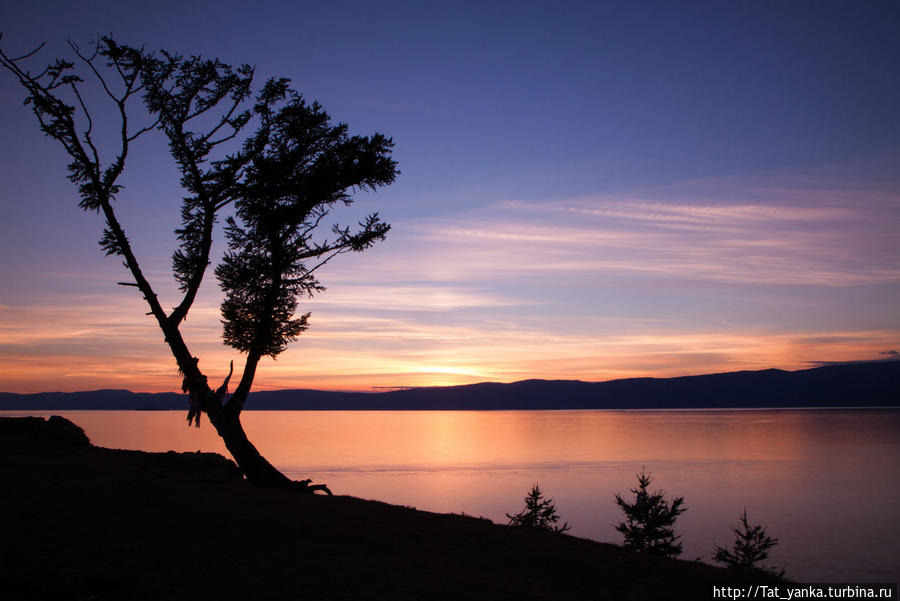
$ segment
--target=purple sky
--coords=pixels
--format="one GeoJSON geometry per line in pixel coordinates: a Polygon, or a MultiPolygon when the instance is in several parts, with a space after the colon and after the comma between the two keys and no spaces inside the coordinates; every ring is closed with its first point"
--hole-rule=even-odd
{"type": "MultiPolygon", "coordinates": [[[[0,7],[1,43],[9,54],[21,54],[46,40],[38,64],[65,53],[69,36],[84,45],[97,33],[113,32],[121,42],[256,65],[258,77],[283,76],[357,133],[382,132],[394,138],[401,176],[391,188],[358,197],[358,213],[377,209],[394,226],[388,240],[369,252],[330,265],[320,276],[328,291],[303,305],[312,313],[312,328],[275,362],[267,361],[257,378],[258,388],[310,387],[344,389],[544,378],[606,379],[640,375],[662,376],[769,367],[800,368],[815,362],[881,358],[900,347],[900,8],[897,2],[368,2],[263,2],[252,12],[245,3],[142,2],[6,3],[0,7]]],[[[179,386],[174,363],[134,290],[115,286],[125,271],[96,246],[102,223],[78,209],[75,189],[65,178],[66,156],[56,143],[42,137],[11,75],[0,72],[1,182],[0,391],[105,389],[172,390],[179,386]]],[[[176,302],[168,271],[181,194],[175,170],[161,140],[145,139],[130,157],[118,210],[155,285],[176,302]]],[[[209,277],[184,330],[203,367],[215,375],[239,354],[221,345],[216,282],[209,277]]]]}

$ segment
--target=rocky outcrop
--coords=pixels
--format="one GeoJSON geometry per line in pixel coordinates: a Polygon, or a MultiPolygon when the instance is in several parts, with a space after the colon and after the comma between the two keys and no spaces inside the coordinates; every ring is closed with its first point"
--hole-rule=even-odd
{"type": "Polygon", "coordinates": [[[52,416],[47,419],[39,417],[0,417],[0,442],[7,444],[14,444],[19,446],[44,445],[82,447],[90,447],[91,443],[83,429],[70,421],[60,416],[52,416]]]}

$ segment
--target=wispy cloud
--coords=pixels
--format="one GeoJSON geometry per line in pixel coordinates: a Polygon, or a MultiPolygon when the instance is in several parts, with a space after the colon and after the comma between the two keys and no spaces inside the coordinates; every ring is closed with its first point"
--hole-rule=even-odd
{"type": "Polygon", "coordinates": [[[499,294],[483,292],[474,287],[440,285],[428,282],[367,284],[355,284],[351,282],[342,282],[340,286],[309,303],[311,307],[319,308],[341,306],[393,311],[444,311],[491,307],[497,308],[507,306],[521,304],[522,300],[506,298],[499,294]]]}
{"type": "Polygon", "coordinates": [[[650,202],[640,198],[624,199],[609,197],[592,197],[572,200],[559,206],[511,201],[500,203],[503,208],[533,212],[556,213],[567,213],[630,221],[646,224],[673,224],[679,226],[705,226],[709,228],[724,228],[728,231],[736,231],[748,225],[778,221],[803,222],[844,219],[855,215],[845,208],[824,208],[803,206],[751,204],[689,204],[650,202]]]}
{"type": "Polygon", "coordinates": [[[753,202],[735,198],[739,191],[723,189],[724,199],[703,197],[690,202],[638,196],[600,196],[537,202],[505,201],[462,215],[411,224],[411,237],[427,252],[431,274],[443,267],[450,281],[461,276],[462,270],[488,278],[523,271],[556,277],[583,277],[586,272],[766,285],[801,285],[835,287],[900,282],[900,250],[893,241],[900,239],[900,186],[892,195],[885,191],[838,195],[832,190],[753,189],[753,202]]]}

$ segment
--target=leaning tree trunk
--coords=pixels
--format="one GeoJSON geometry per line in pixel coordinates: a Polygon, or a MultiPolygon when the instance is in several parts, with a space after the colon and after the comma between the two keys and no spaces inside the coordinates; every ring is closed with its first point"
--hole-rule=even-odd
{"type": "Polygon", "coordinates": [[[240,412],[227,410],[216,402],[207,413],[213,426],[221,438],[238,467],[250,483],[260,487],[299,490],[312,493],[322,491],[329,495],[333,494],[325,484],[311,484],[311,480],[295,481],[288,478],[263,457],[247,437],[240,421],[240,412]]]}
{"type": "Polygon", "coordinates": [[[219,419],[211,420],[217,432],[223,440],[226,447],[249,482],[260,487],[273,488],[301,489],[310,492],[320,490],[330,495],[330,491],[325,484],[312,485],[310,480],[300,481],[293,481],[283,474],[263,457],[247,437],[240,421],[240,413],[225,411],[219,419]]]}
{"type": "Polygon", "coordinates": [[[211,421],[226,447],[249,482],[255,485],[263,487],[284,488],[291,486],[292,481],[264,458],[246,436],[240,421],[240,414],[224,413],[222,417],[211,421]]]}
{"type": "Polygon", "coordinates": [[[313,493],[319,491],[332,494],[325,484],[311,484],[311,480],[294,481],[283,474],[263,457],[247,437],[240,421],[241,410],[246,399],[253,374],[246,374],[232,398],[226,404],[222,402],[230,374],[218,391],[209,387],[207,377],[200,372],[196,359],[191,356],[177,328],[165,324],[164,331],[168,330],[166,339],[184,375],[183,390],[189,393],[191,408],[188,417],[189,424],[195,415],[199,426],[199,412],[206,413],[238,467],[250,483],[260,487],[290,489],[313,493]]]}

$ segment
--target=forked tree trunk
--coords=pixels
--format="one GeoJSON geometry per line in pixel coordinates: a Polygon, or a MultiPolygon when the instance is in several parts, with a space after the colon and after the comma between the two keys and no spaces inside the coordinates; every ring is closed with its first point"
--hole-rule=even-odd
{"type": "Polygon", "coordinates": [[[211,420],[217,432],[222,439],[226,447],[249,482],[260,487],[275,488],[288,488],[293,486],[293,481],[283,474],[263,457],[247,437],[240,422],[240,413],[225,412],[220,419],[211,420]]]}
{"type": "MultiPolygon", "coordinates": [[[[196,359],[192,358],[177,328],[167,322],[163,324],[167,342],[185,377],[183,388],[189,392],[189,398],[200,399],[196,408],[207,414],[210,422],[216,430],[237,465],[249,482],[259,487],[299,490],[311,493],[322,491],[331,496],[331,492],[325,484],[311,484],[311,480],[294,481],[283,474],[263,457],[247,437],[240,421],[241,410],[246,399],[255,369],[251,369],[249,376],[246,372],[238,389],[229,401],[223,405],[221,399],[221,395],[209,387],[207,377],[202,374],[198,368],[196,359]]],[[[228,377],[219,392],[224,392],[228,377]]],[[[192,411],[196,409],[192,403],[192,411]]]]}
{"type": "Polygon", "coordinates": [[[238,467],[250,483],[260,487],[296,490],[313,493],[319,490],[331,496],[331,492],[325,484],[311,484],[311,480],[295,481],[288,478],[263,457],[247,437],[240,421],[240,412],[232,407],[220,405],[213,394],[209,394],[204,404],[204,410],[238,467]]]}

